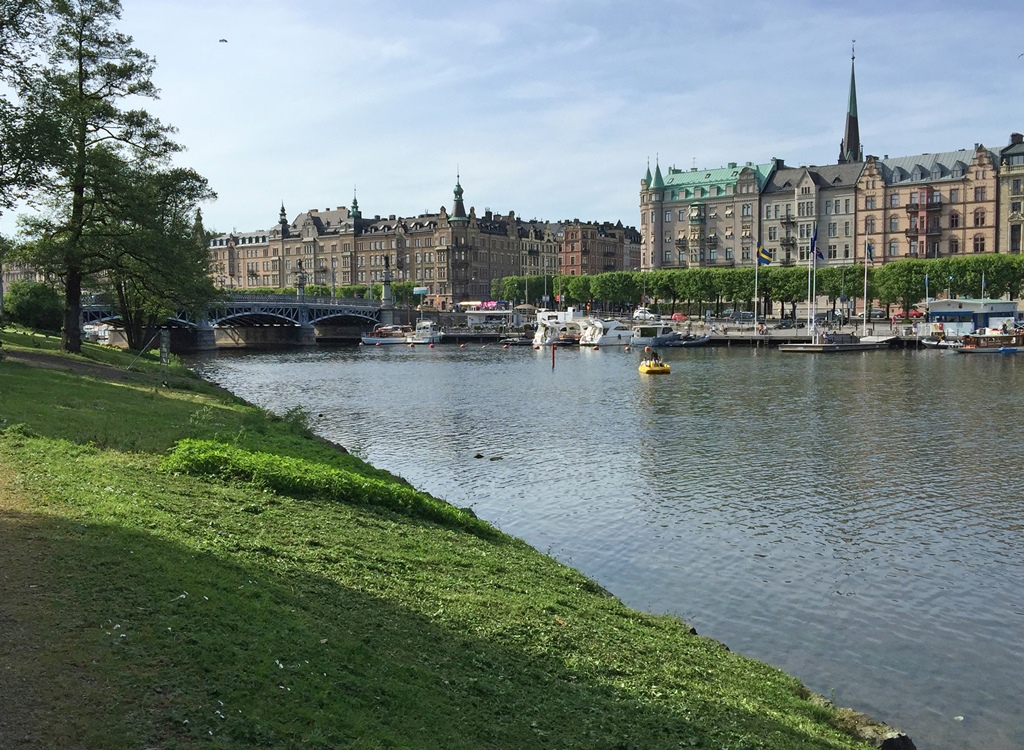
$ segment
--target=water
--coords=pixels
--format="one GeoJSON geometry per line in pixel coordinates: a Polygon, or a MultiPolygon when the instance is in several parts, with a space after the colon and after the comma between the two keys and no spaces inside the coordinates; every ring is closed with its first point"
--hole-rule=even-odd
{"type": "Polygon", "coordinates": [[[1024,412],[1024,358],[958,355],[950,352],[871,352],[825,356],[734,348],[664,350],[672,375],[640,377],[637,352],[557,350],[554,370],[549,351],[473,346],[391,347],[211,355],[197,363],[202,373],[253,402],[280,412],[299,404],[315,417],[316,430],[370,461],[459,506],[472,506],[480,516],[587,574],[635,609],[680,615],[702,633],[797,676],[813,690],[903,728],[922,750],[1024,747],[1024,718],[1019,711],[1020,676],[1024,671],[1024,577],[1022,525],[1024,486],[1018,427],[1024,412]]]}

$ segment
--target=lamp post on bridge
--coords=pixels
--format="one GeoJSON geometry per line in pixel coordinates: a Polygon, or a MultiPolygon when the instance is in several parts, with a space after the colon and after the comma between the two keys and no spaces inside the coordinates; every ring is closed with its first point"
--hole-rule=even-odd
{"type": "Polygon", "coordinates": [[[297,270],[295,282],[298,297],[299,301],[304,301],[304,296],[307,278],[303,268],[302,258],[297,260],[297,270]]]}

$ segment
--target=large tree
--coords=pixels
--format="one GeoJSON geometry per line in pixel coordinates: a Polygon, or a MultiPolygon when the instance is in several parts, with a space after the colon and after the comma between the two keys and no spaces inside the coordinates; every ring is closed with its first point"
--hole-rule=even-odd
{"type": "Polygon", "coordinates": [[[148,168],[164,163],[180,148],[170,139],[173,129],[141,109],[124,109],[125,102],[139,97],[156,99],[157,91],[151,80],[154,63],[146,54],[132,46],[132,38],[113,28],[122,13],[117,0],[53,0],[50,13],[51,32],[43,46],[45,63],[32,79],[21,82],[19,93],[24,106],[44,117],[57,134],[46,157],[51,166],[42,189],[44,212],[26,226],[39,241],[31,245],[40,252],[27,260],[56,274],[64,282],[65,306],[62,342],[66,351],[80,352],[81,338],[79,323],[83,280],[112,271],[110,234],[122,228],[111,223],[120,211],[110,208],[129,199],[123,191],[133,189],[131,180],[122,179],[125,173],[144,164],[148,168]]]}

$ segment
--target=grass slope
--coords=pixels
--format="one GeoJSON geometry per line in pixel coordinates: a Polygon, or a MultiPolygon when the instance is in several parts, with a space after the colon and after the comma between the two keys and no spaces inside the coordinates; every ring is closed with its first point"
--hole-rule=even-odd
{"type": "Polygon", "coordinates": [[[465,514],[423,516],[420,503],[436,502],[306,433],[299,419],[276,419],[174,369],[143,361],[138,375],[81,373],[26,365],[16,356],[36,349],[29,338],[3,335],[7,359],[0,364],[0,566],[0,624],[9,635],[0,643],[0,704],[15,707],[0,717],[0,746],[48,747],[561,748],[864,748],[841,730],[842,715],[809,699],[799,682],[767,665],[731,653],[674,618],[649,616],[626,608],[585,577],[465,514]],[[191,473],[199,463],[169,463],[170,449],[190,437],[242,463],[304,468],[343,486],[339,495],[295,487],[293,473],[276,480],[232,473],[191,473]],[[351,501],[352,477],[361,477],[385,497],[411,498],[406,505],[351,501]]]}

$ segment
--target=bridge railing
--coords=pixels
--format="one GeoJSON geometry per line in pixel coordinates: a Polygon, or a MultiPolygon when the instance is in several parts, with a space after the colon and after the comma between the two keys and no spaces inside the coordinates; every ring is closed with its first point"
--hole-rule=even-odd
{"type": "Polygon", "coordinates": [[[259,302],[282,303],[301,303],[315,305],[356,307],[361,306],[371,308],[380,307],[379,301],[360,298],[342,298],[305,295],[301,297],[297,295],[267,294],[231,294],[228,299],[233,303],[259,302]]]}

